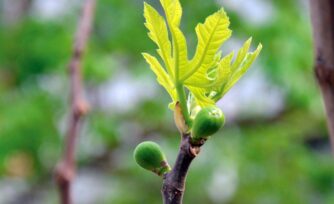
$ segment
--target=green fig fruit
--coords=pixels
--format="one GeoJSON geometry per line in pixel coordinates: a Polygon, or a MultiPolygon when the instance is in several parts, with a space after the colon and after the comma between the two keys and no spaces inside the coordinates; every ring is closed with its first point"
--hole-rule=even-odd
{"type": "Polygon", "coordinates": [[[197,142],[203,139],[207,139],[210,136],[218,131],[223,125],[225,121],[225,118],[223,113],[219,108],[214,106],[209,106],[211,107],[206,107],[200,110],[197,114],[194,120],[192,128],[192,140],[196,142],[197,142]]]}
{"type": "Polygon", "coordinates": [[[134,158],[139,166],[140,166],[145,169],[153,172],[159,175],[159,176],[162,175],[167,172],[171,169],[167,161],[165,156],[162,151],[159,145],[154,142],[149,141],[145,141],[137,145],[137,146],[134,151],[134,158]]]}

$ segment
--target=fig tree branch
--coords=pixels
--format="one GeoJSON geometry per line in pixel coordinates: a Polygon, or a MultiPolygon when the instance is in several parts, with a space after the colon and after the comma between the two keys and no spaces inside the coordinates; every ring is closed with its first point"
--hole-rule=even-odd
{"type": "Polygon", "coordinates": [[[164,175],[163,182],[162,191],[161,189],[164,204],[182,204],[183,197],[185,189],[186,178],[188,171],[190,165],[193,159],[196,157],[200,150],[200,146],[204,144],[204,140],[201,144],[194,145],[191,141],[191,136],[188,132],[187,134],[182,134],[182,138],[181,141],[178,155],[173,168],[171,171],[164,175]]]}
{"type": "Polygon", "coordinates": [[[84,4],[76,33],[72,57],[69,64],[70,95],[70,109],[68,125],[68,130],[67,130],[65,146],[63,157],[56,167],[55,177],[58,186],[62,204],[71,204],[72,200],[70,191],[72,182],[75,175],[75,149],[76,140],[79,134],[79,128],[82,117],[88,112],[88,104],[83,95],[83,88],[81,76],[81,63],[85,48],[90,34],[92,21],[93,19],[96,1],[94,0],[86,0],[84,4]]]}

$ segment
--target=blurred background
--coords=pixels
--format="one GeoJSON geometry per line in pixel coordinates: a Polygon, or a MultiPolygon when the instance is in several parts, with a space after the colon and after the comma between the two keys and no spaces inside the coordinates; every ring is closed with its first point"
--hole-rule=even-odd
{"type": "MultiPolygon", "coordinates": [[[[193,162],[188,178],[185,203],[221,204],[225,203],[238,204],[248,203],[265,204],[334,203],[334,164],[330,150],[321,97],[313,75],[313,59],[310,20],[307,0],[181,0],[184,10],[182,28],[186,36],[192,54],[196,45],[194,26],[223,5],[230,17],[233,36],[222,48],[224,54],[237,49],[252,35],[254,40],[253,49],[260,41],[264,47],[260,56],[247,74],[219,103],[227,118],[226,126],[207,143],[198,158],[193,162]]],[[[136,166],[132,156],[133,148],[141,141],[151,140],[160,144],[166,153],[170,163],[174,162],[178,147],[179,137],[173,121],[173,115],[167,106],[170,101],[168,94],[156,82],[155,77],[142,58],[141,51],[154,53],[155,45],[148,39],[144,25],[143,0],[98,0],[95,23],[84,61],[85,94],[91,105],[92,110],[82,125],[77,152],[78,173],[73,186],[74,201],[78,204],[104,204],[161,203],[160,188],[162,179],[136,166]]],[[[61,156],[68,115],[68,84],[67,67],[71,53],[73,38],[83,0],[0,0],[0,204],[59,204],[57,189],[53,180],[53,169],[61,156]]],[[[151,4],[161,10],[158,0],[146,0],[151,4]]]]}

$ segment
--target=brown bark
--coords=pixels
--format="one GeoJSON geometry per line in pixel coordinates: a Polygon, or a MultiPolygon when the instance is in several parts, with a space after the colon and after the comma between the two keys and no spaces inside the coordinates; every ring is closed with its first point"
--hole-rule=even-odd
{"type": "Polygon", "coordinates": [[[170,172],[164,175],[164,179],[163,183],[162,190],[161,189],[164,204],[182,204],[185,187],[186,178],[188,171],[190,165],[193,159],[196,157],[200,150],[200,145],[204,144],[204,140],[201,144],[197,145],[192,144],[190,134],[183,134],[180,146],[178,155],[173,168],[170,172]]]}
{"type": "Polygon", "coordinates": [[[0,6],[0,10],[2,10],[0,13],[1,14],[3,23],[10,26],[15,24],[25,19],[29,13],[33,0],[5,0],[1,2],[0,3],[0,4],[3,3],[0,6]]]}
{"type": "Polygon", "coordinates": [[[59,190],[62,204],[71,204],[72,202],[70,190],[71,188],[71,184],[75,175],[75,148],[76,140],[78,136],[80,123],[82,116],[86,114],[88,110],[88,104],[83,96],[83,90],[81,76],[81,64],[82,58],[91,29],[92,20],[94,15],[95,5],[95,0],[86,0],[82,12],[81,19],[80,19],[76,34],[72,57],[69,65],[70,87],[70,111],[68,131],[66,136],[66,140],[63,158],[57,165],[55,175],[59,190]]]}
{"type": "Polygon", "coordinates": [[[316,76],[323,95],[324,102],[327,115],[327,121],[332,149],[334,155],[334,0],[310,0],[311,13],[313,28],[314,38],[315,56],[315,65],[314,67],[316,76]]]}

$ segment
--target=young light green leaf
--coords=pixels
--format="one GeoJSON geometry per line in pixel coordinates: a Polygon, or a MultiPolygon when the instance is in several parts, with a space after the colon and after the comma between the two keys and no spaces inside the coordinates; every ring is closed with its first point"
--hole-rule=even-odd
{"type": "Polygon", "coordinates": [[[216,101],[214,96],[220,91],[222,86],[226,83],[229,78],[231,74],[231,62],[233,58],[234,53],[233,52],[226,56],[218,62],[217,63],[216,68],[212,70],[210,74],[212,78],[210,82],[206,84],[188,84],[187,87],[193,94],[198,105],[202,107],[206,107],[212,105],[214,105],[216,101]]]}
{"type": "Polygon", "coordinates": [[[231,63],[234,55],[234,51],[219,61],[216,71],[216,78],[214,82],[211,86],[212,87],[221,87],[227,81],[231,74],[231,63]]]}
{"type": "Polygon", "coordinates": [[[173,45],[174,49],[173,50],[174,54],[173,57],[174,63],[175,77],[175,81],[178,82],[179,82],[181,77],[183,73],[187,70],[189,62],[188,63],[187,46],[186,39],[184,35],[181,30],[177,27],[173,27],[170,29],[172,34],[173,40],[173,45]]]}
{"type": "Polygon", "coordinates": [[[205,107],[210,106],[215,104],[215,101],[211,98],[210,98],[208,94],[209,94],[205,88],[201,88],[189,86],[190,87],[187,87],[193,95],[198,106],[199,105],[201,107],[205,107]]]}
{"type": "Polygon", "coordinates": [[[244,44],[240,50],[239,51],[237,55],[237,57],[234,63],[233,64],[232,69],[233,71],[240,67],[240,66],[242,62],[245,58],[246,54],[247,54],[251,44],[252,40],[252,38],[249,38],[244,44]]]}
{"type": "Polygon", "coordinates": [[[173,45],[173,65],[175,76],[175,82],[181,81],[180,80],[181,75],[182,77],[182,73],[186,72],[188,63],[187,44],[186,39],[179,27],[181,19],[182,13],[182,8],[180,4],[179,0],[162,0],[160,1],[164,10],[169,28],[172,37],[173,45]]]}
{"type": "Polygon", "coordinates": [[[143,53],[143,55],[146,61],[150,66],[151,70],[155,73],[157,77],[157,81],[164,87],[171,97],[174,104],[177,100],[177,96],[173,83],[166,72],[160,64],[158,60],[154,57],[146,53],[143,53]]]}
{"type": "Polygon", "coordinates": [[[187,101],[184,89],[186,87],[189,91],[189,95],[193,98],[192,102],[194,107],[204,107],[214,105],[241,77],[247,70],[258,55],[261,49],[261,45],[252,53],[248,53],[252,39],[248,39],[238,53],[234,62],[232,64],[233,53],[222,58],[219,49],[223,42],[227,40],[231,34],[229,27],[230,22],[224,10],[222,9],[206,18],[205,22],[197,25],[196,31],[198,42],[194,57],[189,62],[186,38],[180,29],[182,10],[179,0],[160,0],[166,17],[166,23],[162,16],[152,7],[145,3],[144,14],[146,20],[145,24],[149,31],[149,36],[158,46],[158,53],[164,62],[165,70],[161,65],[157,59],[147,54],[143,55],[157,76],[159,83],[165,88],[172,98],[174,103],[170,104],[170,109],[174,109],[176,102],[179,101],[182,113],[186,121],[190,121],[189,114],[191,112],[187,107],[187,101]],[[170,33],[172,42],[170,42],[168,33],[170,33]]]}
{"type": "Polygon", "coordinates": [[[182,15],[182,8],[180,3],[179,0],[160,0],[162,6],[165,12],[168,23],[169,21],[170,26],[173,25],[177,27],[181,24],[180,23],[182,15]]]}
{"type": "Polygon", "coordinates": [[[257,57],[259,54],[262,48],[262,46],[260,43],[257,48],[254,52],[248,53],[247,53],[245,57],[242,61],[239,67],[235,68],[234,67],[233,73],[230,78],[226,84],[223,89],[223,95],[232,88],[232,87],[245,73],[257,57]]]}
{"type": "Polygon", "coordinates": [[[210,66],[218,50],[224,41],[228,39],[231,35],[231,30],[228,28],[230,23],[225,11],[222,9],[217,12],[206,18],[204,24],[198,24],[196,28],[196,32],[198,40],[198,43],[195,55],[191,61],[190,65],[191,69],[187,71],[187,73],[182,77],[182,81],[193,81],[190,83],[197,83],[199,76],[206,77],[207,71],[211,68],[210,66]]]}
{"type": "Polygon", "coordinates": [[[156,43],[159,49],[157,50],[159,54],[163,60],[166,68],[169,75],[173,78],[174,74],[173,70],[171,68],[171,44],[169,40],[167,26],[162,16],[151,6],[145,2],[144,3],[144,16],[146,20],[145,25],[149,31],[149,36],[152,40],[152,41],[156,43]]]}

